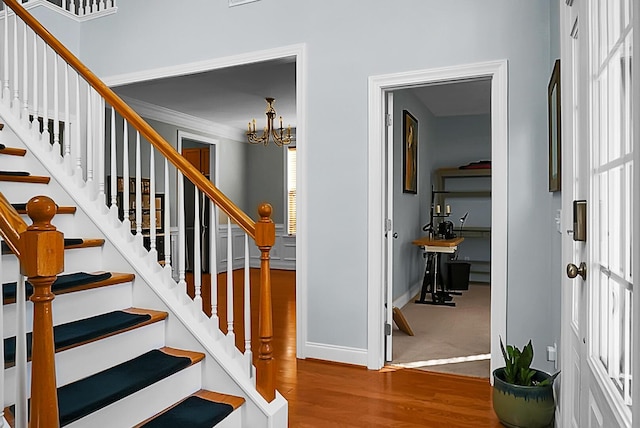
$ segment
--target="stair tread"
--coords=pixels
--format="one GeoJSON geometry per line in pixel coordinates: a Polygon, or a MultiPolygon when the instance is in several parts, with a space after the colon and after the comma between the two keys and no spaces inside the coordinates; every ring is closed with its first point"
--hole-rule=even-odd
{"type": "MultiPolygon", "coordinates": [[[[64,238],[64,246],[65,250],[72,249],[85,248],[98,247],[103,245],[105,241],[104,239],[92,238],[94,239],[76,238],[64,238]]],[[[4,241],[2,243],[2,254],[10,254],[12,253],[10,249],[4,241]]]]}
{"type": "MultiPolygon", "coordinates": [[[[166,319],[168,313],[159,311],[137,308],[130,308],[123,310],[115,311],[55,326],[54,335],[55,351],[59,352],[122,333],[166,319]]],[[[5,368],[12,367],[15,363],[15,336],[4,339],[4,345],[5,368]]],[[[28,360],[31,360],[31,333],[27,333],[27,350],[28,360]]]]}
{"type": "MultiPolygon", "coordinates": [[[[122,363],[95,374],[63,386],[57,388],[60,426],[65,426],[149,386],[186,368],[195,363],[193,359],[194,355],[201,354],[201,359],[205,356],[200,353],[164,347],[152,350],[133,359],[122,363]]],[[[11,406],[9,414],[13,411],[11,406]]]]}
{"type": "Polygon", "coordinates": [[[47,176],[36,176],[30,175],[26,176],[9,174],[5,174],[0,171],[0,181],[11,182],[37,183],[40,184],[48,184],[51,178],[47,176]]]}
{"type": "MultiPolygon", "coordinates": [[[[76,207],[74,206],[59,206],[58,205],[56,214],[72,214],[76,212],[76,207]]],[[[15,203],[11,205],[16,209],[16,211],[20,214],[26,214],[26,203],[15,203]]]]}
{"type": "MultiPolygon", "coordinates": [[[[54,282],[53,291],[56,296],[64,294],[112,285],[120,284],[132,281],[136,275],[129,273],[105,272],[95,272],[86,275],[94,275],[98,276],[99,280],[85,281],[76,282],[72,284],[65,283],[65,279],[61,281],[63,285],[54,282]]],[[[4,304],[10,304],[15,303],[15,282],[3,284],[3,290],[4,304]]],[[[59,275],[58,278],[67,278],[73,275],[82,274],[77,272],[76,273],[59,275]]]]}
{"type": "Polygon", "coordinates": [[[245,402],[244,398],[214,392],[205,390],[201,390],[196,393],[188,397],[156,415],[135,426],[134,428],[160,428],[180,426],[187,426],[191,428],[208,428],[213,427],[245,402]]]}
{"type": "Polygon", "coordinates": [[[25,156],[26,154],[26,149],[7,147],[0,147],[0,154],[8,155],[13,156],[25,156]]]}

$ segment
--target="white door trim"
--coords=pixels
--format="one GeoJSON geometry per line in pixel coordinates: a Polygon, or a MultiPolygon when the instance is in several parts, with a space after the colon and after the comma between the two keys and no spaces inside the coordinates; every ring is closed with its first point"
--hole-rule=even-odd
{"type": "Polygon", "coordinates": [[[298,218],[296,240],[296,331],[297,357],[302,359],[306,357],[308,323],[307,318],[307,306],[308,236],[307,226],[308,208],[307,173],[308,165],[306,145],[307,141],[306,129],[307,95],[307,64],[306,43],[297,44],[208,60],[153,69],[101,78],[108,86],[116,86],[155,79],[185,75],[265,61],[294,57],[296,62],[296,114],[297,124],[296,131],[297,153],[297,214],[298,218]]]}
{"type": "MultiPolygon", "coordinates": [[[[638,60],[638,50],[640,47],[640,0],[634,0],[632,5],[633,9],[633,35],[634,57],[632,65],[633,100],[636,100],[632,108],[633,112],[633,130],[634,140],[633,144],[634,158],[634,189],[635,195],[633,208],[634,212],[633,233],[633,259],[632,271],[637,273],[640,268],[640,218],[640,197],[637,196],[640,188],[640,106],[637,102],[640,98],[640,63],[638,60]]],[[[639,426],[640,416],[640,382],[633,382],[632,397],[634,397],[632,407],[632,420],[635,426],[639,426]]],[[[634,312],[633,325],[638,326],[640,322],[640,300],[640,293],[638,289],[634,287],[633,300],[633,305],[636,309],[634,312]]],[[[640,341],[636,340],[638,336],[636,331],[631,355],[638,356],[640,351],[640,341]]],[[[633,373],[640,374],[640,358],[635,357],[633,363],[633,373]]]]}
{"type": "Polygon", "coordinates": [[[383,114],[384,92],[420,85],[486,77],[492,78],[491,103],[492,143],[492,195],[491,282],[492,286],[491,307],[491,371],[500,360],[499,337],[506,337],[506,318],[507,302],[506,298],[507,260],[508,145],[508,65],[506,60],[489,62],[369,77],[368,136],[368,247],[367,252],[368,268],[368,315],[367,368],[377,370],[384,365],[384,257],[384,214],[386,201],[384,197],[385,179],[384,174],[385,160],[384,139],[385,131],[383,114]]]}

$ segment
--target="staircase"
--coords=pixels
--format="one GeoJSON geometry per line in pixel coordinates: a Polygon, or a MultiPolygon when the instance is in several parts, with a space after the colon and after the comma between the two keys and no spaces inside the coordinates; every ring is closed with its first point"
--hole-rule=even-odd
{"type": "MultiPolygon", "coordinates": [[[[4,404],[4,422],[19,428],[58,426],[41,415],[53,413],[61,426],[124,427],[138,426],[233,427],[283,427],[287,425],[287,401],[275,390],[272,342],[269,252],[275,238],[270,206],[262,205],[256,222],[241,211],[74,57],[14,0],[4,0],[4,8],[15,10],[15,16],[6,15],[0,32],[4,34],[0,73],[0,237],[4,238],[0,266],[3,294],[0,317],[4,341],[0,345],[6,368],[0,374],[0,404],[4,404]],[[232,221],[245,232],[244,259],[229,238],[226,248],[216,249],[216,236],[211,236],[212,253],[226,256],[226,284],[218,284],[214,274],[210,284],[204,284],[196,264],[187,294],[183,185],[193,185],[214,208],[209,212],[226,214],[229,237],[232,221]],[[164,231],[176,230],[177,249],[164,242],[163,260],[159,263],[153,197],[146,229],[142,229],[141,175],[147,176],[151,196],[163,191],[164,231]],[[123,216],[120,207],[130,205],[115,198],[116,176],[122,174],[124,183],[135,183],[135,216],[123,216]],[[254,241],[260,252],[260,282],[252,286],[249,280],[249,243],[254,241]],[[234,284],[234,271],[240,258],[245,262],[243,284],[234,284]],[[205,287],[225,290],[225,301],[217,302],[217,293],[203,293],[205,287]],[[259,288],[260,302],[250,301],[251,287],[259,288]],[[31,249],[44,249],[45,256],[26,257],[31,249]],[[64,241],[50,228],[49,222],[64,234],[64,241]]],[[[195,261],[199,259],[197,226],[192,241],[195,261]]],[[[214,272],[223,272],[213,259],[214,272]]]]}
{"type": "MultiPolygon", "coordinates": [[[[134,274],[102,271],[109,262],[103,258],[105,238],[94,238],[98,231],[87,228],[93,236],[80,239],[67,239],[65,243],[65,260],[70,266],[84,265],[84,270],[98,270],[102,272],[62,274],[52,288],[56,296],[53,303],[56,368],[61,426],[111,426],[118,427],[141,426],[237,427],[242,425],[241,407],[245,398],[202,389],[205,353],[187,349],[179,349],[167,340],[168,312],[134,306],[134,288],[137,280],[134,274]]],[[[16,165],[25,167],[34,160],[24,159],[27,152],[24,148],[9,147],[0,150],[0,181],[3,192],[12,197],[25,218],[24,199],[14,200],[20,194],[23,198],[60,192],[51,190],[49,177],[42,175],[24,175],[25,169],[15,169],[16,165]]],[[[15,365],[16,345],[16,284],[4,282],[5,278],[16,277],[17,262],[7,246],[3,245],[3,270],[5,382],[5,403],[15,403],[15,387],[18,375],[15,365]]],[[[54,222],[63,230],[83,216],[74,206],[63,206],[54,222]]],[[[14,408],[8,407],[4,413],[10,426],[14,426],[14,408]]],[[[26,308],[28,320],[32,319],[32,305],[26,308]]],[[[27,341],[27,354],[30,361],[30,334],[27,341]]]]}

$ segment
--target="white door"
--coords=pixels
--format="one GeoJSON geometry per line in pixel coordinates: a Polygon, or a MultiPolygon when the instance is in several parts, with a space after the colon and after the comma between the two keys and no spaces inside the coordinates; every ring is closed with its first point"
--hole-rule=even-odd
{"type": "Polygon", "coordinates": [[[562,4],[563,48],[562,52],[563,162],[563,223],[572,233],[566,232],[563,241],[563,255],[568,274],[584,273],[586,280],[579,275],[572,279],[566,278],[563,284],[563,328],[561,417],[563,427],[631,427],[632,385],[632,369],[640,355],[632,352],[632,320],[634,316],[632,269],[632,204],[638,196],[633,191],[633,154],[631,78],[632,38],[631,0],[581,0],[562,4]],[[577,231],[572,225],[580,220],[574,213],[575,200],[586,200],[586,241],[573,241],[577,231]]]}
{"type": "Polygon", "coordinates": [[[385,288],[385,361],[392,361],[393,357],[392,341],[393,311],[393,242],[396,235],[393,230],[393,184],[394,180],[393,161],[393,92],[386,92],[385,115],[385,121],[386,131],[385,135],[386,141],[386,165],[385,170],[386,186],[386,209],[385,232],[386,241],[385,250],[385,278],[384,280],[385,288]]]}

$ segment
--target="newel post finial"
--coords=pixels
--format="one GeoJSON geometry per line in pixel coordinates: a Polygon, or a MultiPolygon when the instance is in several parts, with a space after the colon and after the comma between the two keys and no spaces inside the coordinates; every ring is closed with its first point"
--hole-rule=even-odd
{"type": "Polygon", "coordinates": [[[55,350],[53,334],[52,307],[51,303],[54,298],[51,287],[57,276],[64,268],[64,236],[50,223],[57,210],[57,206],[51,198],[44,196],[36,196],[27,202],[27,213],[33,222],[21,235],[20,241],[21,251],[21,272],[33,286],[34,290],[31,300],[34,304],[33,311],[32,367],[30,427],[59,427],[59,422],[54,359],[55,350]]]}
{"type": "Polygon", "coordinates": [[[263,203],[257,208],[260,219],[256,224],[256,244],[261,252],[260,279],[259,330],[260,345],[258,354],[256,383],[259,392],[269,403],[275,399],[275,370],[272,345],[273,333],[272,298],[270,268],[270,251],[275,243],[275,225],[271,219],[272,209],[271,204],[263,203]]]}

